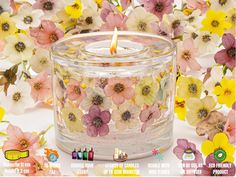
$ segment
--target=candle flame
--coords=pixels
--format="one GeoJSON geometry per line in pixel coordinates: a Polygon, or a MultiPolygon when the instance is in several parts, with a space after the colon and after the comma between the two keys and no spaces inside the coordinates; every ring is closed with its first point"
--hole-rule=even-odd
{"type": "Polygon", "coordinates": [[[112,55],[117,53],[117,49],[118,39],[117,28],[115,27],[112,39],[110,47],[110,52],[112,55]]]}

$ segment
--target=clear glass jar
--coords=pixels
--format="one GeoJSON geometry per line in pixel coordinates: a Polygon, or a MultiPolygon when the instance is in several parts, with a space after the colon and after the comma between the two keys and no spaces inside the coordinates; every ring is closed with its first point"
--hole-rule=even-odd
{"type": "Polygon", "coordinates": [[[53,84],[56,140],[57,146],[66,152],[70,153],[75,149],[93,148],[94,152],[94,158],[102,160],[112,160],[116,148],[120,149],[128,155],[128,159],[133,159],[146,157],[151,155],[153,149],[166,150],[172,143],[172,135],[173,127],[175,83],[176,78],[175,57],[175,45],[171,40],[155,35],[123,31],[118,33],[118,42],[117,53],[113,55],[110,54],[110,46],[113,32],[101,32],[75,35],[59,41],[52,47],[51,57],[53,61],[53,84]]]}

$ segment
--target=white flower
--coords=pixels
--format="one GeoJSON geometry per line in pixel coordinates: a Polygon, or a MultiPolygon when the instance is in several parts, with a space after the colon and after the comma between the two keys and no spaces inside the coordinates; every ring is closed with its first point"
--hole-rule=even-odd
{"type": "Polygon", "coordinates": [[[140,107],[139,107],[136,105],[131,104],[127,102],[125,102],[125,103],[119,106],[118,109],[113,110],[112,115],[112,120],[116,121],[115,122],[115,125],[118,130],[124,130],[128,128],[130,129],[135,127],[138,124],[139,120],[138,118],[140,113],[140,107]]]}
{"type": "Polygon", "coordinates": [[[149,32],[153,32],[153,30],[151,24],[158,21],[158,18],[154,15],[148,12],[142,7],[138,7],[134,9],[130,14],[127,21],[126,22],[128,29],[134,31],[149,32]]]}
{"type": "Polygon", "coordinates": [[[198,10],[194,10],[191,14],[185,17],[185,19],[189,25],[190,25],[197,28],[200,26],[202,19],[201,12],[198,8],[198,10]]]}
{"type": "Polygon", "coordinates": [[[86,97],[82,102],[80,106],[83,110],[88,111],[91,106],[94,105],[99,106],[102,110],[106,110],[110,108],[112,104],[111,103],[110,99],[107,97],[105,95],[102,89],[97,87],[93,89],[89,88],[86,89],[86,97]]]}
{"type": "Polygon", "coordinates": [[[236,1],[234,0],[210,0],[211,5],[210,8],[217,11],[227,11],[231,8],[236,6],[236,1]]]}
{"type": "Polygon", "coordinates": [[[18,12],[16,16],[13,17],[14,22],[15,21],[17,28],[24,30],[26,30],[30,28],[31,27],[37,27],[39,26],[41,22],[41,18],[43,15],[44,14],[42,10],[38,9],[35,10],[30,7],[26,6],[23,5],[18,12]]]}
{"type": "Polygon", "coordinates": [[[184,40],[189,38],[196,39],[197,37],[199,32],[198,29],[194,28],[196,27],[191,26],[187,26],[184,28],[183,39],[184,40]]]}
{"type": "Polygon", "coordinates": [[[47,71],[50,72],[50,64],[49,51],[45,49],[39,48],[38,48],[35,53],[29,61],[32,69],[34,71],[37,73],[39,73],[43,71],[47,71]]]}
{"type": "Polygon", "coordinates": [[[9,112],[15,114],[20,114],[24,113],[25,109],[30,107],[35,104],[30,94],[31,92],[31,88],[29,84],[27,82],[23,81],[19,81],[16,85],[11,85],[8,90],[7,95],[8,96],[2,95],[1,98],[1,105],[9,112]]]}
{"type": "Polygon", "coordinates": [[[10,0],[1,0],[0,3],[0,14],[4,12],[10,12],[10,0]]]}
{"type": "Polygon", "coordinates": [[[198,49],[198,53],[201,55],[202,54],[207,54],[215,51],[220,39],[218,35],[214,34],[209,33],[211,32],[205,31],[201,31],[198,35],[196,39],[194,41],[195,45],[198,49]]]}
{"type": "Polygon", "coordinates": [[[28,60],[32,57],[33,49],[33,45],[31,41],[27,36],[23,34],[19,34],[18,36],[16,35],[13,36],[13,35],[7,37],[6,40],[6,45],[4,49],[3,54],[9,61],[13,63],[17,63],[22,61],[24,60],[28,60]]]}

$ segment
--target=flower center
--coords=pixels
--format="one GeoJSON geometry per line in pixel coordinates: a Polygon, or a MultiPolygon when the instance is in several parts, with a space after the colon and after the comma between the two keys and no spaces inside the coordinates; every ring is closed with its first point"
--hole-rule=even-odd
{"type": "Polygon", "coordinates": [[[225,160],[226,159],[226,155],[227,155],[225,151],[226,150],[224,150],[220,148],[220,149],[215,150],[214,153],[214,159],[215,159],[219,162],[221,162],[225,160]]]}
{"type": "Polygon", "coordinates": [[[75,9],[79,9],[80,7],[78,3],[76,3],[71,6],[75,9]]]}
{"type": "Polygon", "coordinates": [[[214,27],[218,27],[219,26],[219,22],[217,20],[213,20],[211,23],[212,26],[214,27]]]}
{"type": "Polygon", "coordinates": [[[126,110],[127,111],[123,112],[121,116],[122,120],[126,121],[130,119],[131,118],[131,114],[130,111],[126,110]]]}
{"type": "Polygon", "coordinates": [[[39,90],[42,88],[42,83],[39,82],[34,84],[34,89],[38,91],[39,90]]]}
{"type": "Polygon", "coordinates": [[[54,33],[52,33],[49,37],[50,41],[53,42],[57,41],[58,39],[57,35],[54,33]]]}
{"type": "Polygon", "coordinates": [[[203,35],[202,37],[202,41],[206,43],[210,41],[211,40],[211,36],[207,34],[208,35],[203,35]]]}
{"type": "Polygon", "coordinates": [[[100,78],[102,79],[99,79],[99,83],[98,84],[100,88],[105,88],[105,87],[108,83],[108,79],[104,78],[100,78]]]}
{"type": "Polygon", "coordinates": [[[234,24],[236,21],[236,14],[233,14],[231,17],[231,20],[234,24]]]}
{"type": "Polygon", "coordinates": [[[99,117],[95,117],[92,122],[92,123],[96,128],[100,128],[102,126],[103,122],[101,118],[99,117]]]}
{"type": "Polygon", "coordinates": [[[76,117],[74,113],[69,113],[68,118],[70,121],[75,122],[76,121],[76,117]]]}
{"type": "Polygon", "coordinates": [[[155,10],[158,12],[162,12],[164,8],[164,4],[162,2],[158,2],[155,7],[155,10]]]}
{"type": "Polygon", "coordinates": [[[188,18],[189,23],[191,23],[196,19],[194,18],[196,17],[192,16],[188,18]]]}
{"type": "Polygon", "coordinates": [[[23,20],[25,24],[31,24],[33,22],[33,18],[31,16],[27,16],[23,18],[25,19],[23,20]]]}
{"type": "Polygon", "coordinates": [[[116,85],[115,83],[114,90],[115,92],[119,93],[123,91],[124,91],[125,88],[123,84],[117,83],[116,85]]]}
{"type": "Polygon", "coordinates": [[[179,27],[181,23],[180,24],[180,20],[176,20],[172,22],[172,28],[175,29],[179,27]]]}
{"type": "Polygon", "coordinates": [[[194,32],[191,34],[191,36],[194,40],[195,39],[199,36],[194,32]]]}
{"type": "Polygon", "coordinates": [[[80,87],[78,86],[74,86],[74,90],[73,88],[74,93],[80,95],[81,93],[80,87]]]}
{"type": "Polygon", "coordinates": [[[198,118],[202,118],[200,119],[205,118],[206,118],[208,114],[208,111],[207,110],[203,108],[204,109],[200,109],[198,112],[198,118]]]}
{"type": "Polygon", "coordinates": [[[17,42],[19,43],[15,44],[15,49],[19,52],[23,52],[24,51],[26,47],[24,43],[22,42],[17,42]]]}
{"type": "Polygon", "coordinates": [[[182,102],[175,101],[176,106],[179,107],[184,108],[185,104],[185,101],[180,101],[182,102]]]}
{"type": "Polygon", "coordinates": [[[43,5],[43,9],[48,10],[52,10],[53,8],[53,3],[49,1],[45,2],[43,5]]]}
{"type": "Polygon", "coordinates": [[[227,50],[227,54],[230,58],[231,57],[235,59],[236,52],[236,48],[235,47],[231,47],[231,48],[227,50]]]}
{"type": "Polygon", "coordinates": [[[140,21],[137,27],[139,31],[146,31],[147,25],[145,22],[141,21],[140,21]]]}
{"type": "Polygon", "coordinates": [[[216,127],[219,131],[223,132],[225,124],[225,122],[220,122],[218,123],[217,123],[216,127]]]}
{"type": "Polygon", "coordinates": [[[231,95],[231,91],[228,89],[227,88],[224,92],[224,95],[228,96],[231,95]]]}
{"type": "Polygon", "coordinates": [[[189,84],[188,88],[189,92],[193,94],[197,92],[197,85],[193,83],[191,84],[189,84]]]}
{"type": "Polygon", "coordinates": [[[221,6],[225,5],[227,2],[227,0],[220,0],[218,1],[221,6]]]}
{"type": "Polygon", "coordinates": [[[187,61],[190,60],[191,56],[190,52],[188,51],[184,51],[182,55],[182,58],[187,61]]]}
{"type": "Polygon", "coordinates": [[[22,141],[21,139],[19,143],[22,151],[23,148],[24,149],[26,149],[29,145],[28,141],[24,139],[22,139],[22,141]]]}
{"type": "Polygon", "coordinates": [[[21,93],[19,92],[17,92],[13,94],[12,99],[17,102],[21,99],[21,93]]]}
{"type": "Polygon", "coordinates": [[[151,87],[147,85],[143,87],[142,91],[142,95],[146,96],[147,95],[150,93],[151,89],[151,87]]]}
{"type": "Polygon", "coordinates": [[[4,31],[8,31],[10,27],[11,26],[7,23],[3,23],[2,26],[2,30],[4,31]]]}
{"type": "Polygon", "coordinates": [[[87,17],[85,20],[86,24],[91,25],[89,24],[93,24],[93,18],[91,17],[87,17]]]}
{"type": "Polygon", "coordinates": [[[103,102],[103,97],[99,95],[95,95],[92,99],[92,103],[95,105],[101,105],[103,102]]]}
{"type": "Polygon", "coordinates": [[[46,58],[41,58],[39,62],[41,62],[39,63],[43,65],[47,63],[47,58],[45,57],[46,58]]]}

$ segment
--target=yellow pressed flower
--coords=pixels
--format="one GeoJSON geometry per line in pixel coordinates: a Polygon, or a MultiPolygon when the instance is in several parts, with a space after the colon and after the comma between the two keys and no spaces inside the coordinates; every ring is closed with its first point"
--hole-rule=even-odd
{"type": "Polygon", "coordinates": [[[129,176],[133,176],[140,177],[140,174],[139,176],[138,171],[135,167],[131,166],[127,166],[125,169],[120,166],[116,166],[118,167],[114,167],[112,170],[112,176],[115,177],[120,177],[129,176]]]}
{"type": "Polygon", "coordinates": [[[64,31],[68,31],[75,28],[75,27],[77,23],[77,19],[71,18],[70,17],[65,11],[63,8],[61,11],[57,12],[57,14],[56,14],[58,19],[60,20],[58,21],[61,21],[60,25],[63,30],[64,31]]]}
{"type": "Polygon", "coordinates": [[[208,114],[215,108],[216,104],[216,103],[213,97],[211,96],[206,96],[206,97],[202,99],[196,98],[190,98],[186,101],[186,105],[188,109],[186,116],[186,118],[189,124],[193,126],[194,126],[201,121],[206,118],[207,118],[208,114]]]}
{"type": "Polygon", "coordinates": [[[152,77],[147,77],[143,79],[137,84],[137,85],[135,89],[135,103],[138,105],[144,105],[142,104],[152,105],[154,102],[156,98],[156,93],[158,92],[159,88],[159,84],[155,81],[154,81],[152,77]]]}
{"type": "Polygon", "coordinates": [[[207,140],[206,140],[202,143],[201,150],[202,148],[202,153],[206,156],[213,154],[214,155],[214,159],[218,161],[219,162],[234,162],[234,153],[235,151],[234,146],[229,143],[227,135],[223,133],[219,133],[214,136],[213,141],[207,140]]]}
{"type": "Polygon", "coordinates": [[[199,98],[201,94],[202,86],[202,81],[193,77],[189,77],[181,76],[178,78],[177,85],[178,87],[177,92],[177,96],[186,100],[187,99],[191,97],[194,97],[199,98]]]}
{"type": "Polygon", "coordinates": [[[4,39],[7,36],[13,34],[17,31],[17,29],[14,22],[10,17],[9,13],[5,12],[1,14],[0,17],[0,39],[4,39]]]}
{"type": "Polygon", "coordinates": [[[186,104],[185,100],[176,96],[175,99],[175,103],[174,110],[177,115],[177,117],[181,120],[185,120],[186,114],[186,104]]]}
{"type": "Polygon", "coordinates": [[[0,108],[0,122],[1,122],[5,114],[5,109],[1,107],[0,108]]]}
{"type": "Polygon", "coordinates": [[[65,123],[67,128],[68,128],[70,132],[82,132],[84,129],[81,118],[82,118],[83,114],[81,110],[80,110],[71,103],[66,103],[63,109],[62,110],[62,117],[65,123]]]}
{"type": "Polygon", "coordinates": [[[217,97],[217,99],[220,104],[226,104],[227,107],[231,107],[232,105],[236,100],[236,82],[235,80],[231,80],[226,78],[223,78],[220,83],[220,84],[216,86],[213,92],[217,97]]]}
{"type": "Polygon", "coordinates": [[[71,5],[69,5],[65,7],[65,10],[68,15],[72,18],[75,18],[76,19],[82,16],[82,5],[81,0],[77,0],[71,5]]]}
{"type": "Polygon", "coordinates": [[[201,30],[205,30],[218,35],[221,36],[224,34],[224,30],[228,29],[232,26],[231,25],[230,23],[226,21],[226,14],[224,12],[220,11],[208,10],[206,14],[206,16],[201,22],[203,26],[201,29],[201,30]]]}
{"type": "Polygon", "coordinates": [[[99,8],[103,7],[102,6],[103,0],[95,0],[95,1],[99,8]]]}

